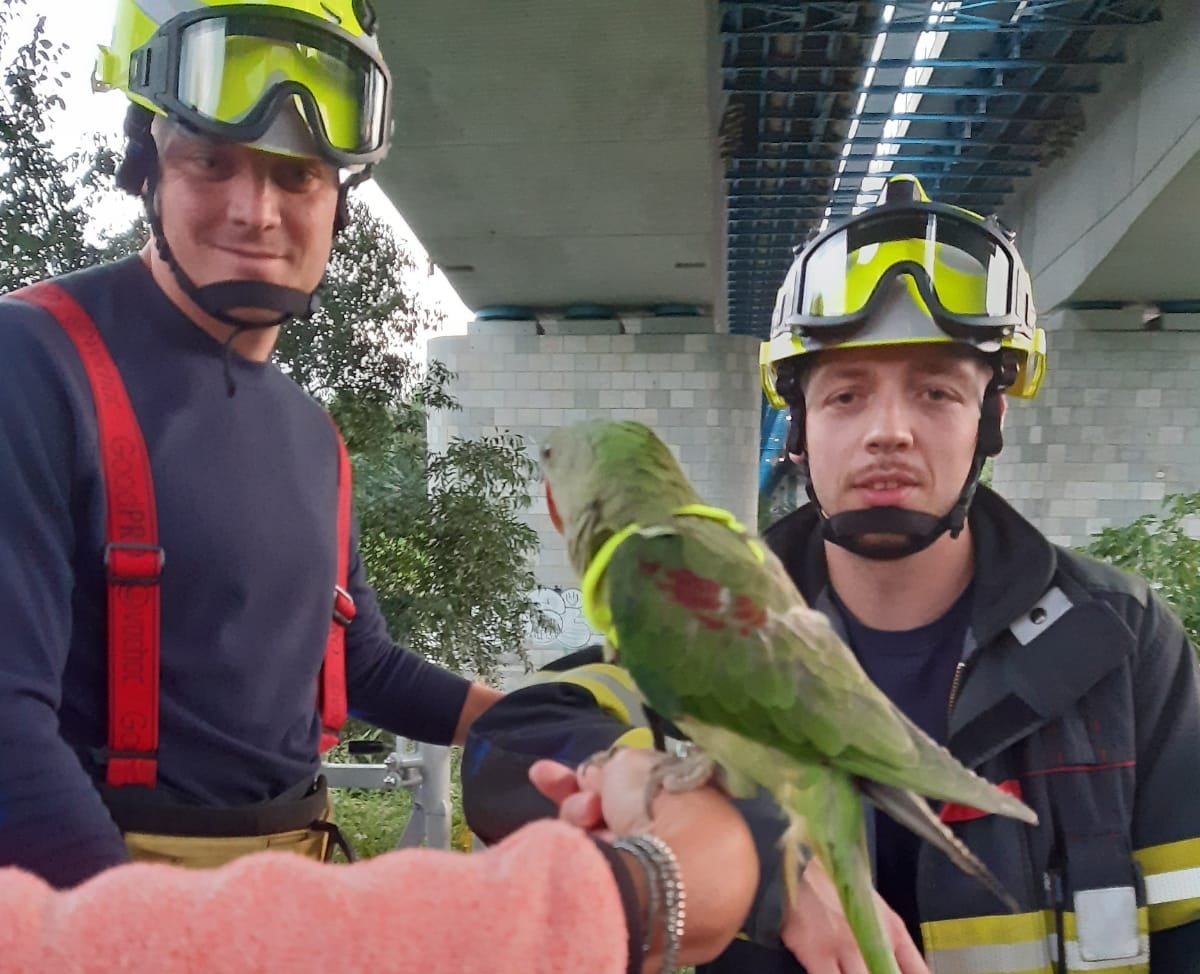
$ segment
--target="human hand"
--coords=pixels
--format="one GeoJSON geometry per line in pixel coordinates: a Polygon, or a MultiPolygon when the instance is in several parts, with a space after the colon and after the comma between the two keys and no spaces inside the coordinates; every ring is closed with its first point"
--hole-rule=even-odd
{"type": "MultiPolygon", "coordinates": [[[[808,864],[798,885],[796,899],[785,914],[781,935],[784,944],[809,974],[868,974],[857,943],[846,919],[835,885],[818,859],[813,858],[808,864]]],[[[931,974],[902,920],[875,891],[874,896],[885,934],[891,943],[901,974],[931,974]]]]}
{"type": "Polygon", "coordinates": [[[609,761],[574,770],[552,761],[538,761],[530,768],[530,777],[535,787],[558,805],[560,819],[610,840],[616,836],[648,831],[652,825],[645,812],[645,791],[651,769],[659,752],[633,748],[619,750],[609,761]]]}
{"type": "MultiPolygon", "coordinates": [[[[661,792],[652,804],[652,820],[645,815],[645,789],[657,752],[633,748],[619,750],[610,760],[578,772],[549,761],[537,762],[529,772],[535,786],[559,806],[561,819],[606,837],[651,832],[667,843],[675,854],[686,894],[686,926],[679,959],[681,964],[705,963],[718,955],[737,933],[747,914],[758,882],[758,861],[751,836],[743,818],[723,794],[711,786],[684,792],[661,792]]],[[[646,896],[639,865],[630,864],[640,896],[646,896]]],[[[654,970],[654,953],[647,957],[645,970],[654,970]]]]}

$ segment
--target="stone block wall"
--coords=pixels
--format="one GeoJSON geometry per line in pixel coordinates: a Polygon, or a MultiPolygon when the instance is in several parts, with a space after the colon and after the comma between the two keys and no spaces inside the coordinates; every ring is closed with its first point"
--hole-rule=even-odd
{"type": "Polygon", "coordinates": [[[1200,330],[1189,330],[1193,316],[1169,316],[1165,320],[1181,330],[1154,332],[1123,327],[1113,312],[1069,312],[1050,318],[1047,379],[1037,399],[1030,403],[1011,401],[1006,420],[1006,448],[995,464],[993,485],[1053,540],[1068,545],[1082,544],[1103,527],[1121,525],[1158,508],[1165,495],[1200,490],[1200,330]]]}

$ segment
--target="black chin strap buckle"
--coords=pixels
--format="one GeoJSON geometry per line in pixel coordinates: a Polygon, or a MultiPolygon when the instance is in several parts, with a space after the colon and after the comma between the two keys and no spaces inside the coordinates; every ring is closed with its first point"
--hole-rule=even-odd
{"type": "Polygon", "coordinates": [[[858,555],[876,560],[893,560],[909,556],[925,549],[950,528],[950,515],[941,517],[897,507],[878,507],[849,511],[825,517],[822,528],[824,538],[858,555]]]}
{"type": "Polygon", "coordinates": [[[194,293],[189,295],[205,311],[219,320],[242,329],[274,327],[294,317],[303,317],[312,313],[321,306],[316,294],[265,282],[252,280],[232,280],[219,282],[195,288],[194,293]],[[254,321],[237,318],[229,313],[234,308],[255,308],[275,312],[278,317],[265,321],[254,321]]]}

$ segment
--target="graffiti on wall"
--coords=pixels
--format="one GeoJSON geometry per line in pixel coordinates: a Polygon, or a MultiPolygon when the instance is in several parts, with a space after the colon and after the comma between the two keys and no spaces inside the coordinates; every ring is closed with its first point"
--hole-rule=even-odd
{"type": "Polygon", "coordinates": [[[547,618],[548,625],[540,625],[532,619],[526,633],[530,647],[536,649],[549,649],[560,648],[566,651],[574,651],[603,641],[603,636],[592,629],[583,613],[581,591],[577,588],[565,589],[557,587],[540,587],[531,594],[531,599],[547,618]]]}

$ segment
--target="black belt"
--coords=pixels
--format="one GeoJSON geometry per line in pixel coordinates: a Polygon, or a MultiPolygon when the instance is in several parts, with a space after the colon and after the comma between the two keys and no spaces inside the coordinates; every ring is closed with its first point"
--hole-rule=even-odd
{"type": "Polygon", "coordinates": [[[296,830],[322,827],[322,820],[328,809],[328,787],[324,775],[308,779],[274,799],[248,805],[211,807],[171,803],[144,789],[129,786],[114,788],[99,783],[97,787],[115,822],[122,832],[139,832],[153,834],[213,838],[269,835],[296,830]]]}

